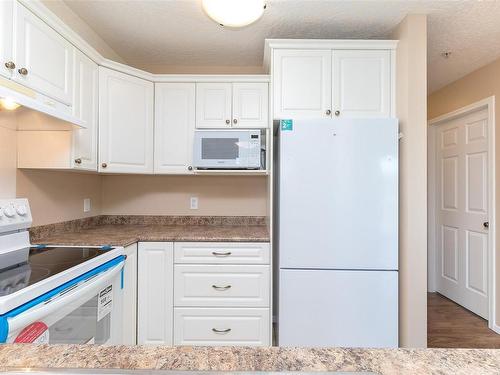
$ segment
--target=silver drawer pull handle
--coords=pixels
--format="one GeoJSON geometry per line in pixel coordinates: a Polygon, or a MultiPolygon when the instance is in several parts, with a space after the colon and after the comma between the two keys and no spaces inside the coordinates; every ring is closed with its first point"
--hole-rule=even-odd
{"type": "Polygon", "coordinates": [[[217,290],[227,290],[231,288],[231,285],[222,286],[212,285],[212,289],[213,288],[217,290]]]}
{"type": "Polygon", "coordinates": [[[232,330],[230,328],[219,330],[221,329],[212,328],[212,331],[216,333],[228,333],[232,330]]]}
{"type": "Polygon", "coordinates": [[[229,252],[218,252],[214,251],[211,253],[215,256],[229,256],[233,253],[229,252]]]}

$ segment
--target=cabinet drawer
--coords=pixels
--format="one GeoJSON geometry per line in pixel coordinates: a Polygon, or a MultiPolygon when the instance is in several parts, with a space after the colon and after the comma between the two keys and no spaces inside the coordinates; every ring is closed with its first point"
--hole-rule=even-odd
{"type": "Polygon", "coordinates": [[[174,306],[219,307],[269,307],[270,273],[269,266],[265,265],[174,265],[174,306]]]}
{"type": "Polygon", "coordinates": [[[218,346],[231,345],[260,346],[270,346],[270,316],[269,309],[258,308],[250,309],[203,308],[174,308],[174,345],[214,345],[218,346]]]}
{"type": "Polygon", "coordinates": [[[175,243],[174,248],[174,259],[175,263],[179,263],[204,264],[208,263],[213,264],[269,264],[270,258],[270,243],[213,243],[207,242],[203,243],[197,242],[184,242],[182,243],[175,243]]]}

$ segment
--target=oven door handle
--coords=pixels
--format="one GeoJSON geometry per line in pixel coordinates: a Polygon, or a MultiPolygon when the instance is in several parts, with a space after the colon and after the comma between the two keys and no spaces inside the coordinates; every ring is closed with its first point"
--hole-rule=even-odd
{"type": "MultiPolygon", "coordinates": [[[[3,330],[7,337],[0,337],[0,342],[5,342],[8,336],[8,331],[12,332],[21,329],[66,306],[79,300],[84,300],[91,297],[109,285],[112,281],[121,271],[124,265],[124,257],[121,256],[107,263],[108,267],[104,271],[98,272],[99,268],[81,276],[49,293],[38,298],[31,302],[31,307],[25,308],[23,312],[14,310],[3,317],[4,323],[8,325],[3,330]]],[[[2,329],[0,326],[0,336],[2,329]]]]}

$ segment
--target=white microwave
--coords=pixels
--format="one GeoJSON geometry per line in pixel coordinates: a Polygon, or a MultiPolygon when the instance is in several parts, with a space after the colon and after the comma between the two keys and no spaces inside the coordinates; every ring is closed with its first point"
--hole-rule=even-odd
{"type": "Polygon", "coordinates": [[[193,150],[193,166],[198,169],[262,169],[261,157],[262,153],[261,130],[242,130],[232,129],[230,130],[199,130],[195,131],[193,150]]]}

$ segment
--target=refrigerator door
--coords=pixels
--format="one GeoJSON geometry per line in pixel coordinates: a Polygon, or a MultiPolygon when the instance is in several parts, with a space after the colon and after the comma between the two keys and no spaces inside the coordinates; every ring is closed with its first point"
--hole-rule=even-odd
{"type": "Polygon", "coordinates": [[[280,268],[353,269],[371,269],[394,270],[398,268],[398,128],[397,119],[346,120],[298,120],[281,127],[279,145],[279,246],[280,268]]]}
{"type": "Polygon", "coordinates": [[[398,347],[398,271],[358,271],[336,270],[280,270],[280,289],[280,306],[278,340],[279,346],[348,347],[398,347]]]}

